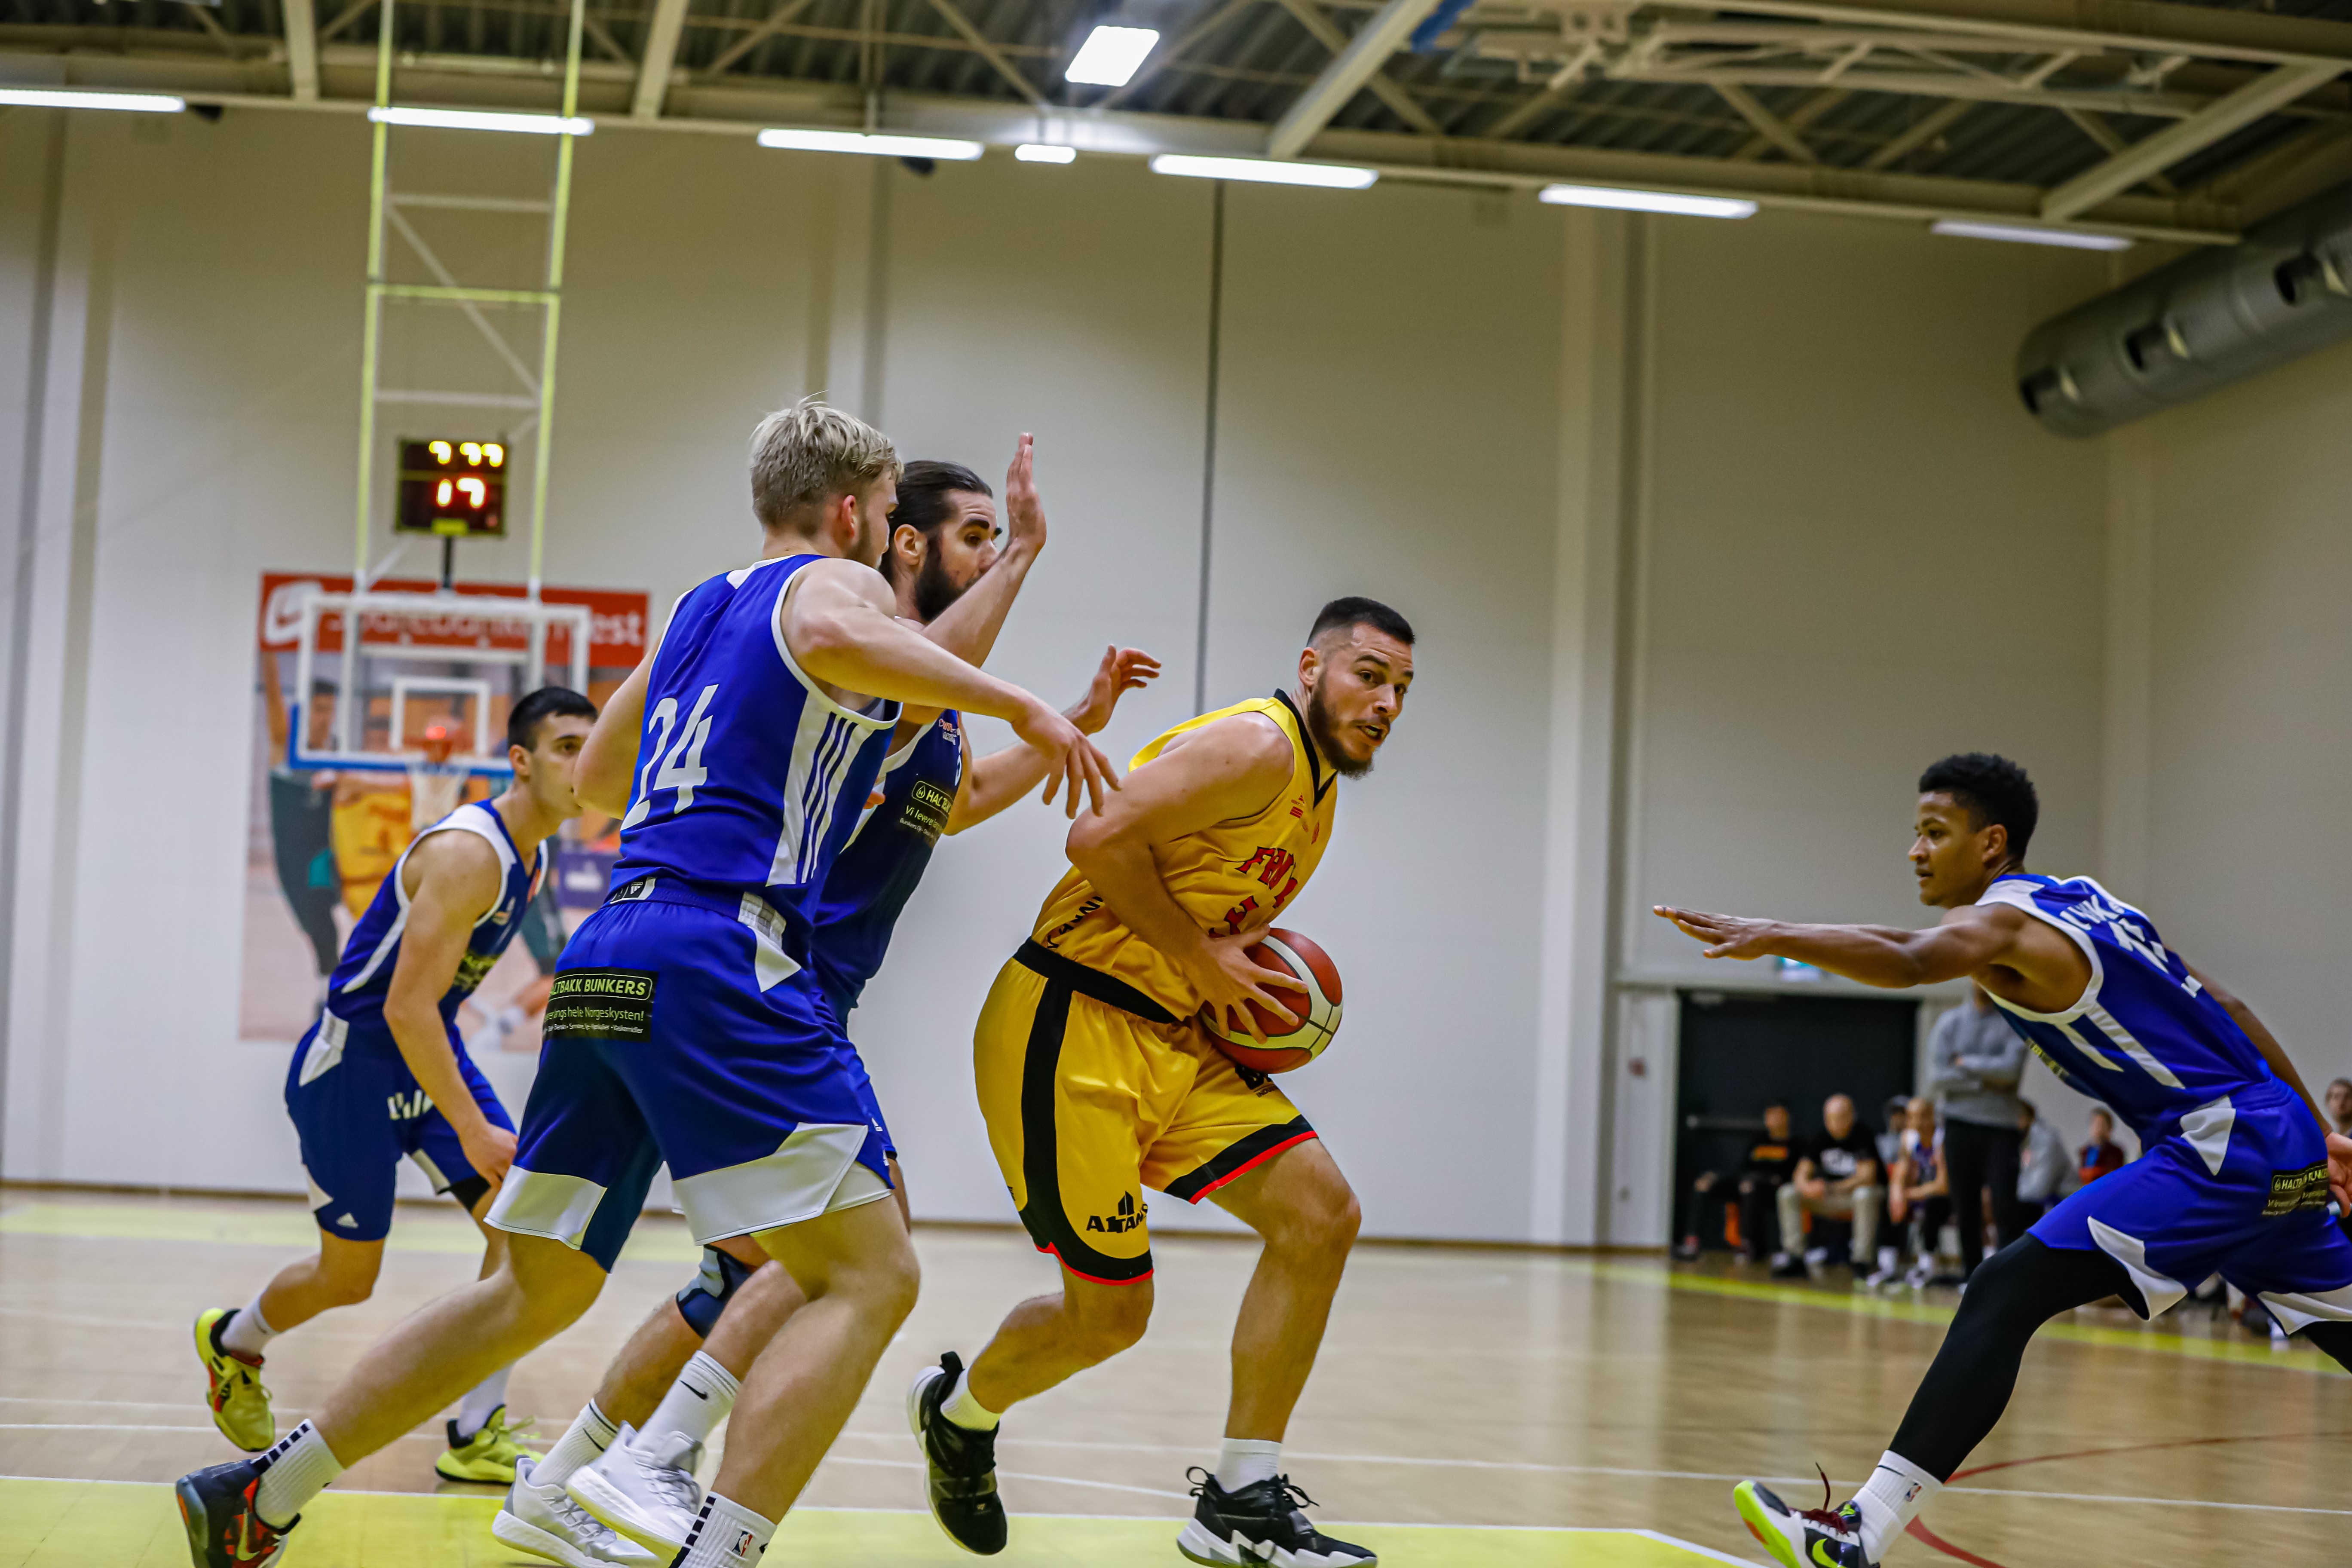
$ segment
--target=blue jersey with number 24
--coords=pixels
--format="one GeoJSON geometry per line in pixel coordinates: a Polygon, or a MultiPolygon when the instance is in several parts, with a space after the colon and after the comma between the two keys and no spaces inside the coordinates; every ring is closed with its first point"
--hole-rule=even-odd
{"type": "Polygon", "coordinates": [[[777,943],[797,964],[807,963],[812,904],[873,785],[898,716],[898,703],[884,701],[856,712],[828,697],[793,661],[783,635],[783,599],[795,575],[823,556],[802,555],[762,562],[709,579],[683,597],[664,633],[650,673],[635,790],[622,826],[614,889],[647,875],[681,879],[709,892],[755,892],[783,919],[777,943]]]}

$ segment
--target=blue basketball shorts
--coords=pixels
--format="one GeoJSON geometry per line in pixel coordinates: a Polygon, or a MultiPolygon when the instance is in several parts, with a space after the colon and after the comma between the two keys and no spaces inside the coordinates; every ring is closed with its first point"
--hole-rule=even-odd
{"type": "MultiPolygon", "coordinates": [[[[446,1117],[431,1102],[404,1061],[388,1030],[356,1031],[329,1013],[305,1035],[289,1065],[284,1098],[298,1133],[313,1212],[322,1231],[352,1241],[381,1241],[388,1233],[394,1209],[397,1165],[403,1156],[412,1158],[440,1194],[480,1182],[446,1117]]],[[[511,1131],[514,1124],[453,1030],[448,1037],[460,1072],[485,1116],[495,1125],[511,1131]]]]}
{"type": "Polygon", "coordinates": [[[2292,1090],[2275,1081],[2238,1091],[2186,1113],[2150,1137],[2140,1159],[2077,1190],[2030,1228],[2049,1247],[2103,1250],[2126,1268],[2139,1299],[2133,1303],[2145,1318],[2158,1316],[2213,1274],[2262,1300],[2290,1333],[2320,1321],[2352,1321],[2352,1242],[2329,1216],[2324,1139],[2309,1110],[2292,1090]]]}
{"type": "Polygon", "coordinates": [[[813,978],[781,949],[782,921],[757,894],[740,894],[733,906],[665,880],[649,894],[607,902],[579,927],[563,952],[549,1005],[539,1071],[524,1115],[516,1163],[488,1217],[499,1229],[562,1241],[611,1268],[639,1211],[656,1167],[667,1162],[678,1204],[698,1244],[784,1226],[889,1195],[884,1142],[855,1054],[839,1037],[813,978]]]}
{"type": "Polygon", "coordinates": [[[895,1159],[898,1152],[888,1130],[870,1079],[859,1053],[846,1033],[846,1020],[856,1005],[841,994],[820,984],[816,988],[836,1045],[848,1052],[848,1062],[854,1076],[856,1089],[868,1122],[881,1137],[885,1154],[895,1159]]]}

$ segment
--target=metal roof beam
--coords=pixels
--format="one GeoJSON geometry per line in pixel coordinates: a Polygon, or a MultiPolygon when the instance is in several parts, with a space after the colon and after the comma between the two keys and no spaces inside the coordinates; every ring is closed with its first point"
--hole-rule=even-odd
{"type": "Polygon", "coordinates": [[[650,20],[632,99],[631,116],[640,121],[658,118],[667,93],[688,6],[688,0],[657,0],[650,20]]]}
{"type": "Polygon", "coordinates": [[[1736,84],[1718,81],[1710,83],[1717,94],[1744,118],[1759,134],[1799,163],[1817,163],[1819,157],[1788,124],[1769,110],[1746,89],[1736,84]]]}
{"type": "Polygon", "coordinates": [[[1948,102],[1927,115],[1870,156],[1862,165],[1864,169],[1874,173],[1889,168],[1948,131],[1976,106],[1974,101],[1963,100],[1948,102]]]}
{"type": "Polygon", "coordinates": [[[2211,104],[2200,113],[2150,135],[2094,168],[2050,191],[2041,205],[2041,216],[2049,222],[2072,219],[2280,108],[2343,73],[2344,64],[2330,63],[2282,66],[2211,104]]]}
{"type": "Polygon", "coordinates": [[[2203,58],[2279,63],[2335,59],[2352,67],[2352,23],[2280,16],[2161,0],[1877,0],[1866,5],[1832,3],[1828,0],[1739,0],[1740,14],[1801,17],[1834,24],[1871,26],[1947,26],[2017,39],[2040,47],[2183,51],[2203,58]]]}
{"type": "Polygon", "coordinates": [[[317,100],[320,89],[319,61],[320,40],[313,0],[281,0],[290,89],[295,100],[305,101],[317,100]]]}
{"type": "Polygon", "coordinates": [[[1389,0],[1350,40],[1305,0],[1281,1],[1335,56],[1322,73],[1296,99],[1268,135],[1265,153],[1274,159],[1293,159],[1360,90],[1370,87],[1393,110],[1428,135],[1443,134],[1441,129],[1421,107],[1380,74],[1387,59],[1403,44],[1422,20],[1433,10],[1438,0],[1389,0]]]}
{"type": "Polygon", "coordinates": [[[929,0],[933,7],[997,73],[1034,106],[1043,110],[1050,107],[1045,98],[1013,65],[1000,47],[981,32],[951,0],[929,0]]]}

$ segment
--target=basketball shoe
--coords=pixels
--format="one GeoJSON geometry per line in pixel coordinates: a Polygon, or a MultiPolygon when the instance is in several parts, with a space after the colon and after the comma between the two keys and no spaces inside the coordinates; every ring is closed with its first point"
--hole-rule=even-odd
{"type": "Polygon", "coordinates": [[[522,1447],[519,1438],[535,1424],[535,1417],[510,1425],[507,1421],[505,1405],[496,1407],[481,1428],[470,1438],[461,1437],[455,1419],[445,1423],[449,1447],[436,1461],[436,1472],[446,1479],[511,1485],[517,1478],[518,1460],[544,1458],[522,1447]]]}
{"type": "Polygon", "coordinates": [[[624,1423],[614,1444],[592,1463],[573,1472],[566,1486],[572,1500],[611,1530],[660,1554],[664,1563],[684,1551],[702,1506],[702,1493],[694,1475],[700,1446],[684,1433],[666,1433],[650,1447],[638,1446],[636,1430],[624,1423]]]}
{"type": "Polygon", "coordinates": [[[1794,1510],[1756,1480],[1741,1481],[1734,1489],[1734,1504],[1749,1531],[1784,1568],[1878,1568],[1866,1555],[1862,1541],[1860,1510],[1852,1500],[1836,1509],[1794,1510]]]}
{"type": "Polygon", "coordinates": [[[937,1367],[926,1368],[917,1375],[908,1394],[907,1407],[910,1427],[920,1442],[927,1464],[928,1497],[933,1515],[949,1537],[970,1552],[985,1555],[1000,1553],[1007,1543],[1008,1527],[994,1479],[996,1429],[978,1430],[961,1426],[941,1415],[940,1408],[964,1369],[955,1352],[946,1352],[937,1367]]]}
{"type": "Polygon", "coordinates": [[[215,1308],[201,1312],[194,1322],[194,1345],[208,1377],[207,1406],[219,1431],[239,1448],[257,1453],[268,1448],[277,1437],[269,1395],[259,1378],[261,1360],[248,1361],[224,1348],[220,1331],[237,1309],[215,1308]]]}
{"type": "Polygon", "coordinates": [[[669,1561],[612,1531],[574,1501],[561,1484],[538,1485],[530,1479],[534,1462],[527,1456],[518,1461],[516,1480],[491,1526],[493,1535],[503,1543],[518,1551],[572,1568],[651,1568],[669,1561]]]}
{"type": "Polygon", "coordinates": [[[299,1521],[299,1516],[281,1528],[269,1526],[260,1517],[254,1503],[263,1470],[252,1460],[242,1460],[200,1469],[182,1478],[175,1485],[175,1498],[186,1529],[194,1568],[273,1568],[284,1555],[287,1536],[299,1521]]]}
{"type": "Polygon", "coordinates": [[[1232,1493],[1225,1492],[1212,1473],[1196,1467],[1187,1472],[1187,1479],[1199,1478],[1191,1491],[1199,1500],[1193,1518],[1177,1538],[1180,1552],[1193,1563],[1225,1568],[1242,1564],[1279,1563],[1285,1568],[1374,1568],[1378,1556],[1368,1549],[1321,1535],[1305,1516],[1301,1506],[1315,1506],[1312,1499],[1283,1475],[1255,1482],[1232,1493]]]}

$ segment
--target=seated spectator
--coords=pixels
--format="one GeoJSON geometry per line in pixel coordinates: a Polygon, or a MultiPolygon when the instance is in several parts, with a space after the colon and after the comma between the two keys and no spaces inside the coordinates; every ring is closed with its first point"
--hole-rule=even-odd
{"type": "Polygon", "coordinates": [[[1853,1100],[1843,1094],[1831,1097],[1823,1105],[1823,1131],[1807,1142],[1791,1180],[1777,1192],[1782,1248],[1772,1258],[1775,1275],[1798,1276],[1830,1260],[1826,1247],[1806,1247],[1804,1220],[1809,1215],[1852,1224],[1851,1258],[1859,1262],[1873,1258],[1882,1195],[1874,1138],[1858,1125],[1853,1100]]]}
{"type": "Polygon", "coordinates": [[[2329,1084],[2325,1093],[2324,1103],[2326,1113],[2338,1133],[2352,1137],[2352,1079],[2338,1078],[2329,1084]]]}
{"type": "Polygon", "coordinates": [[[1912,1097],[1905,1094],[1888,1098],[1883,1108],[1883,1131],[1876,1136],[1880,1170],[1891,1173],[1901,1159],[1909,1142],[1909,1110],[1912,1097]]]}
{"type": "Polygon", "coordinates": [[[2041,1218],[2060,1196],[2075,1165],[2056,1129],[2039,1121],[2036,1108],[2029,1101],[2020,1100],[2021,1156],[2017,1194],[2026,1226],[2041,1218]]]}
{"type": "Polygon", "coordinates": [[[1707,1237],[1723,1237],[1723,1213],[1736,1203],[1739,1217],[1741,1255],[1751,1262],[1762,1257],[1777,1192],[1789,1179],[1795,1162],[1788,1108],[1776,1103],[1764,1109],[1764,1132],[1749,1148],[1739,1169],[1729,1181],[1715,1171],[1703,1172],[1693,1183],[1688,1222],[1676,1255],[1687,1259],[1698,1257],[1707,1237]],[[1712,1230],[1707,1223],[1710,1213],[1716,1217],[1712,1230]]]}
{"type": "Polygon", "coordinates": [[[2077,1160],[2077,1185],[2084,1184],[2122,1168],[2126,1162],[2124,1150],[2114,1139],[2115,1125],[2113,1116],[2105,1107],[2095,1107],[2089,1116],[2090,1141],[2080,1150],[2077,1160]]]}
{"type": "MultiPolygon", "coordinates": [[[[1909,1284],[1925,1285],[1933,1276],[1941,1229],[1950,1214],[1948,1173],[1945,1163],[1942,1134],[1932,1101],[1920,1096],[1908,1101],[1900,1139],[1902,1152],[1889,1166],[1886,1211],[1891,1223],[1906,1226],[1916,1263],[1909,1284]]],[[[1874,1287],[1892,1282],[1901,1263],[1899,1246],[1888,1245],[1877,1248],[1877,1269],[1865,1283],[1874,1287]]]]}

